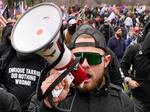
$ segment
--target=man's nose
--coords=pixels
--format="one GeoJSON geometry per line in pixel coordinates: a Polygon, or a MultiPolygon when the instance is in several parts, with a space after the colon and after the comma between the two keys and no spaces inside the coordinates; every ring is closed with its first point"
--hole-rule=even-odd
{"type": "Polygon", "coordinates": [[[82,64],[82,67],[85,68],[90,66],[86,58],[85,58],[82,64]]]}

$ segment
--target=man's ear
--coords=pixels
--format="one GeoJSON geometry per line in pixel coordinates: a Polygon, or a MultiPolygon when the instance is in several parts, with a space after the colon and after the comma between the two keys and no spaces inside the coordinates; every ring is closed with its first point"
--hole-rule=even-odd
{"type": "Polygon", "coordinates": [[[105,56],[104,59],[105,65],[105,69],[107,67],[111,59],[111,54],[110,56],[109,54],[105,56]]]}

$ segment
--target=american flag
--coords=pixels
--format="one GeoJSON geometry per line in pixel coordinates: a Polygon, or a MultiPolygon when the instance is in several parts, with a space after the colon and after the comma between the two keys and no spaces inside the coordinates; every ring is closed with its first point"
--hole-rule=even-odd
{"type": "Polygon", "coordinates": [[[7,21],[1,14],[0,17],[0,23],[2,27],[5,27],[7,23],[7,21]]]}
{"type": "Polygon", "coordinates": [[[2,27],[6,26],[7,22],[7,20],[9,17],[8,7],[7,4],[1,12],[0,19],[0,24],[2,27]]]}

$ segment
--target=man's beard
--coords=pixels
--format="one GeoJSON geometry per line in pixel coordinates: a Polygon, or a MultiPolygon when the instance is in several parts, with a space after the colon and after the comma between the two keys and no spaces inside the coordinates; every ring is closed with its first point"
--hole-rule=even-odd
{"type": "Polygon", "coordinates": [[[87,86],[89,85],[84,85],[83,88],[80,88],[80,91],[84,93],[87,93],[100,86],[102,82],[103,76],[104,78],[105,71],[102,72],[103,75],[96,80],[94,84],[92,84],[92,87],[87,86]]]}
{"type": "Polygon", "coordinates": [[[117,37],[121,37],[121,34],[117,34],[117,37]]]}

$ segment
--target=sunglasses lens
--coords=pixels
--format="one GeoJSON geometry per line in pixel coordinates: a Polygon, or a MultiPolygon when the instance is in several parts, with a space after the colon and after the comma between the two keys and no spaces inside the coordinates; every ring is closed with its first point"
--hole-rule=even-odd
{"type": "Polygon", "coordinates": [[[88,53],[87,58],[89,64],[92,65],[96,65],[101,63],[102,61],[102,56],[97,53],[88,53]]]}
{"type": "Polygon", "coordinates": [[[84,54],[80,52],[76,53],[74,53],[75,56],[80,58],[80,63],[82,64],[84,60],[84,54]]]}
{"type": "Polygon", "coordinates": [[[101,63],[102,61],[102,56],[101,55],[97,53],[85,52],[81,52],[73,54],[77,57],[78,57],[82,58],[80,60],[81,65],[82,64],[85,58],[86,58],[90,66],[91,65],[96,65],[101,63]]]}

